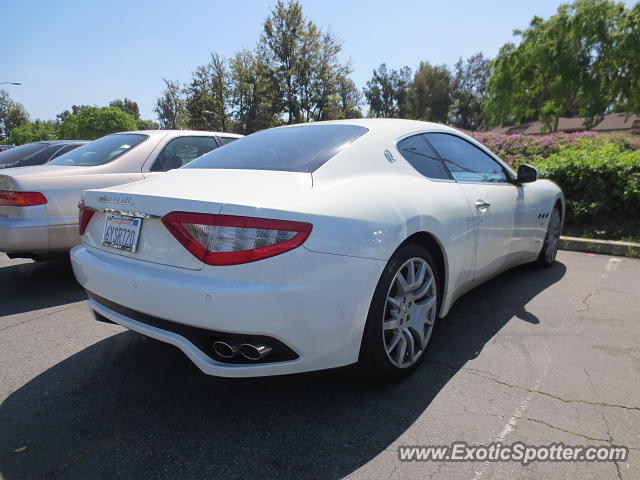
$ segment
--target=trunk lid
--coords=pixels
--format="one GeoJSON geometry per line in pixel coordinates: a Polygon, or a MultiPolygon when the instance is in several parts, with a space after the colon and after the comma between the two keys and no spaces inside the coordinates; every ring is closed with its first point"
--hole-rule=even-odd
{"type": "Polygon", "coordinates": [[[22,179],[40,178],[44,177],[92,174],[96,172],[95,168],[90,166],[69,166],[44,164],[44,165],[9,168],[0,170],[0,177],[10,177],[19,185],[22,179]]]}
{"type": "Polygon", "coordinates": [[[310,191],[312,184],[311,175],[307,173],[266,171],[199,169],[178,169],[159,176],[117,187],[86,191],[83,196],[86,207],[97,210],[84,234],[84,242],[88,245],[109,253],[143,261],[189,269],[201,269],[203,264],[178,242],[161,221],[162,216],[174,211],[198,213],[219,214],[225,204],[237,204],[259,207],[270,207],[287,202],[284,198],[310,191]],[[103,245],[103,240],[107,214],[117,212],[143,218],[136,251],[132,253],[103,245]]]}

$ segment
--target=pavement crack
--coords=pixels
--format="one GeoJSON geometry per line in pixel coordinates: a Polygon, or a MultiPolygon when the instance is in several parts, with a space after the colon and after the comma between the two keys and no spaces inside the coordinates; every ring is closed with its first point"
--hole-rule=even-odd
{"type": "MultiPolygon", "coordinates": [[[[535,418],[515,415],[515,418],[540,424],[552,429],[556,430],[591,441],[597,441],[606,443],[612,446],[622,446],[622,445],[614,441],[609,431],[608,423],[606,421],[608,438],[602,438],[594,437],[557,426],[543,420],[535,418]]],[[[479,415],[503,419],[507,416],[506,415],[492,414],[484,412],[479,412],[471,410],[465,407],[464,412],[474,415],[479,415]]],[[[630,450],[639,451],[639,448],[624,446],[630,450]]]]}
{"type": "Polygon", "coordinates": [[[431,360],[425,359],[425,363],[432,364],[432,365],[441,366],[455,371],[459,371],[461,370],[479,374],[490,375],[488,372],[481,370],[463,366],[458,366],[445,362],[431,360]]]}
{"type": "Polygon", "coordinates": [[[0,328],[0,332],[9,329],[25,325],[25,324],[59,313],[69,309],[76,308],[72,306],[68,306],[63,308],[34,317],[30,318],[18,323],[10,325],[0,328]]]}
{"type": "Polygon", "coordinates": [[[436,470],[429,475],[428,480],[434,480],[432,479],[437,478],[440,476],[442,468],[444,467],[444,463],[441,462],[436,464],[436,470]]]}
{"type": "MultiPolygon", "coordinates": [[[[615,446],[612,435],[610,431],[610,426],[603,409],[600,412],[606,428],[606,432],[609,438],[608,443],[613,446],[614,444],[615,446]]],[[[623,480],[621,473],[620,466],[617,460],[614,459],[613,462],[615,466],[617,471],[617,475],[619,480],[623,480]]],[[[588,374],[585,369],[586,372],[590,382],[592,382],[588,374]]],[[[593,387],[593,382],[592,385],[593,387]]]]}
{"type": "Polygon", "coordinates": [[[555,430],[585,439],[586,440],[602,442],[608,444],[612,444],[611,439],[593,437],[563,428],[549,423],[542,420],[528,417],[517,417],[517,418],[528,421],[536,423],[541,424],[555,430]]]}
{"type": "Polygon", "coordinates": [[[600,407],[619,408],[634,411],[640,411],[640,407],[622,405],[618,404],[612,404],[604,402],[597,402],[579,399],[569,399],[563,398],[557,395],[539,390],[526,387],[520,385],[516,385],[505,382],[471,369],[466,369],[469,373],[494,382],[507,387],[541,395],[546,396],[565,403],[577,403],[600,407]]]}
{"type": "Polygon", "coordinates": [[[594,292],[589,293],[582,298],[581,302],[584,306],[585,307],[577,310],[575,311],[579,312],[583,312],[588,311],[591,309],[591,305],[588,304],[589,300],[593,297],[601,294],[601,289],[597,286],[594,292]]]}
{"type": "Polygon", "coordinates": [[[74,457],[65,463],[53,469],[54,470],[48,474],[50,475],[56,475],[61,473],[73,465],[77,463],[92,453],[98,450],[113,440],[116,436],[116,432],[112,431],[106,436],[95,444],[78,454],[74,457]]]}

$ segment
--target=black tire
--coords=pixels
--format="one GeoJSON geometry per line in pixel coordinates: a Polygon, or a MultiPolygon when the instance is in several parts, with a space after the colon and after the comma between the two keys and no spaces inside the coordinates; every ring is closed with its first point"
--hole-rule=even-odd
{"type": "Polygon", "coordinates": [[[360,350],[359,361],[359,370],[369,379],[379,382],[391,382],[400,380],[410,375],[420,364],[424,357],[429,344],[428,340],[419,358],[410,366],[400,368],[391,361],[385,346],[383,327],[388,292],[396,274],[406,262],[415,257],[425,260],[431,268],[435,285],[436,298],[435,313],[432,326],[428,336],[430,336],[440,308],[442,287],[439,280],[440,279],[436,264],[428,250],[418,244],[409,244],[396,251],[385,268],[375,290],[368,314],[360,350]]]}
{"type": "Polygon", "coordinates": [[[562,224],[562,215],[559,205],[555,205],[549,217],[549,222],[544,242],[536,262],[540,266],[543,268],[549,268],[555,261],[557,253],[562,224]]]}

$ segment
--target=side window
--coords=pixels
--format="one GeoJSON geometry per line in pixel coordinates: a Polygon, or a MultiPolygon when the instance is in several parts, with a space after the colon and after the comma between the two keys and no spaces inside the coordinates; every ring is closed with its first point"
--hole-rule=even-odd
{"type": "Polygon", "coordinates": [[[426,137],[440,155],[454,178],[459,181],[488,182],[508,182],[507,176],[503,168],[493,159],[478,148],[470,143],[460,138],[453,135],[442,133],[427,133],[426,137]]]}
{"type": "Polygon", "coordinates": [[[66,145],[55,153],[51,158],[50,160],[51,160],[58,157],[63,155],[81,146],[81,144],[73,144],[69,145],[66,145]]]}
{"type": "Polygon", "coordinates": [[[398,149],[404,158],[420,173],[428,178],[437,179],[448,179],[450,178],[442,162],[436,153],[426,141],[422,137],[422,135],[413,135],[398,142],[398,149]]]}
{"type": "Polygon", "coordinates": [[[34,155],[28,157],[24,159],[24,161],[20,162],[20,166],[28,166],[41,165],[50,161],[52,157],[62,147],[58,144],[48,146],[34,155]]]}
{"type": "Polygon", "coordinates": [[[218,137],[221,143],[221,145],[225,145],[239,139],[236,137],[218,137]]]}
{"type": "Polygon", "coordinates": [[[217,143],[213,137],[199,136],[185,136],[172,139],[161,151],[151,169],[151,171],[160,172],[165,172],[174,169],[180,168],[200,156],[218,147],[217,143]]]}

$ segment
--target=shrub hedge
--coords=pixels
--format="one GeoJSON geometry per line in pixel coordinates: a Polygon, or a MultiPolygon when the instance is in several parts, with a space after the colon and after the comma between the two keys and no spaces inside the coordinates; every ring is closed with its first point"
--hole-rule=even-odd
{"type": "Polygon", "coordinates": [[[536,137],[517,135],[473,134],[476,138],[515,168],[522,163],[530,163],[538,168],[542,177],[552,180],[563,189],[567,203],[567,214],[565,225],[565,234],[599,238],[640,240],[640,137],[614,136],[585,132],[577,134],[561,134],[536,137]]]}
{"type": "Polygon", "coordinates": [[[566,231],[572,234],[613,239],[628,238],[637,240],[640,236],[640,151],[624,150],[617,144],[606,144],[596,148],[584,147],[564,147],[558,152],[541,161],[533,163],[540,171],[541,177],[551,179],[563,189],[567,203],[566,231]]]}

